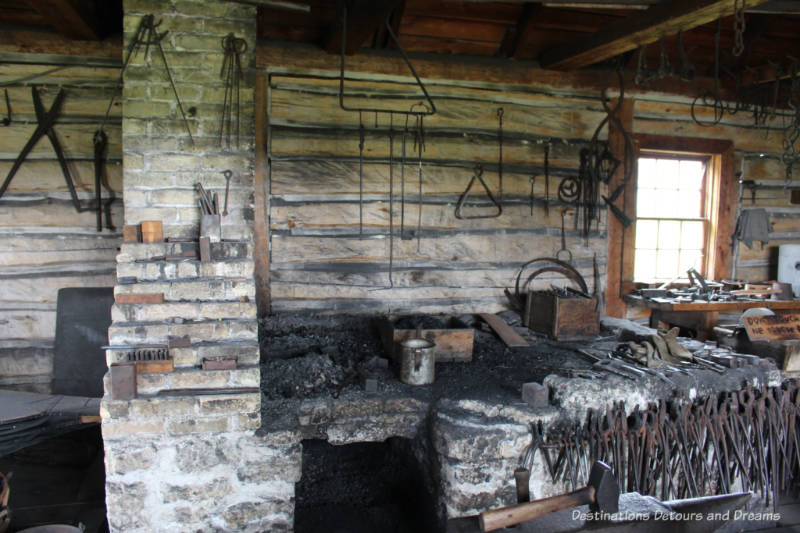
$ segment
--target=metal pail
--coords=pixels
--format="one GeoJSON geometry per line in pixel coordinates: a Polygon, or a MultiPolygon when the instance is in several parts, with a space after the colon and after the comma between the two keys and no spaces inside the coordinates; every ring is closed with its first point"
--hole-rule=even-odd
{"type": "Polygon", "coordinates": [[[415,385],[424,385],[434,383],[435,355],[435,344],[425,339],[419,338],[413,338],[401,342],[401,349],[400,380],[406,384],[415,385]]]}

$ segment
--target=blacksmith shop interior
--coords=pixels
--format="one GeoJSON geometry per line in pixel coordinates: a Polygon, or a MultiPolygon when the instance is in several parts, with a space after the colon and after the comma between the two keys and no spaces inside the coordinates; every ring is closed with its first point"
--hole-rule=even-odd
{"type": "Polygon", "coordinates": [[[299,533],[418,533],[627,531],[791,531],[800,523],[800,0],[0,0],[0,533],[294,532],[299,533]]]}

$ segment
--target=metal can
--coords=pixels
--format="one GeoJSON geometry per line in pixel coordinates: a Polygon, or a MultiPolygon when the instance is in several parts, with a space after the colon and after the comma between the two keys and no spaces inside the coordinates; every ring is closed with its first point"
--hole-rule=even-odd
{"type": "Polygon", "coordinates": [[[406,384],[415,385],[426,385],[434,382],[435,357],[435,343],[422,338],[413,338],[401,342],[401,349],[400,380],[406,384]]]}

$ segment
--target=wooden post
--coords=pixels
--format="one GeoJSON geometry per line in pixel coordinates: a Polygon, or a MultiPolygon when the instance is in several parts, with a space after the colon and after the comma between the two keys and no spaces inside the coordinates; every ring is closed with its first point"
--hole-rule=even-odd
{"type": "MultiPolygon", "coordinates": [[[[626,306],[622,299],[623,257],[625,242],[625,229],[622,223],[608,209],[608,250],[606,268],[606,292],[605,315],[616,317],[624,317],[626,306]]],[[[623,182],[627,164],[636,164],[632,161],[624,161],[625,142],[623,134],[614,125],[613,120],[609,125],[609,144],[611,152],[617,156],[622,162],[609,183],[609,195],[623,182]]],[[[618,115],[623,127],[628,132],[632,134],[634,101],[626,98],[622,103],[618,115]]],[[[631,180],[624,192],[618,199],[616,203],[625,213],[630,213],[633,207],[633,196],[635,196],[635,180],[631,180]]],[[[628,245],[633,246],[632,240],[628,245]]]]}
{"type": "Polygon", "coordinates": [[[262,317],[270,313],[271,303],[270,280],[269,239],[270,240],[268,211],[270,186],[269,181],[269,167],[267,147],[268,138],[267,133],[268,127],[267,104],[267,74],[262,71],[257,73],[255,92],[255,153],[254,186],[254,275],[256,290],[256,301],[258,316],[262,317]]]}

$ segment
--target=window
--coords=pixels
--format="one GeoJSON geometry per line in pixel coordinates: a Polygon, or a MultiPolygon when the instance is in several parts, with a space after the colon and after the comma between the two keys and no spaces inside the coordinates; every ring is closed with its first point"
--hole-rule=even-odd
{"type": "MultiPolygon", "coordinates": [[[[643,285],[637,278],[648,278],[657,283],[672,278],[667,273],[658,271],[658,265],[672,263],[676,274],[689,263],[696,263],[696,267],[707,279],[718,280],[730,277],[732,261],[731,236],[734,232],[738,189],[735,176],[733,143],[729,140],[707,138],[666,136],[633,132],[633,164],[658,165],[656,173],[634,170],[633,178],[627,183],[616,204],[634,223],[626,226],[619,217],[609,214],[606,301],[606,314],[619,317],[625,316],[626,308],[624,297],[643,285]],[[664,231],[659,243],[659,234],[637,237],[638,216],[655,227],[672,222],[672,231],[664,231]],[[650,255],[650,266],[640,268],[638,277],[634,275],[637,246],[641,247],[644,256],[650,255]],[[702,242],[691,242],[690,231],[684,236],[681,230],[704,225],[702,242]],[[650,212],[645,208],[638,214],[638,179],[643,179],[642,192],[651,199],[642,199],[642,205],[649,203],[650,212]],[[677,182],[676,192],[661,191],[663,182],[660,172],[677,182]],[[703,170],[703,186],[699,189],[693,184],[697,175],[688,170],[699,165],[703,170]],[[680,189],[687,189],[686,197],[696,199],[685,203],[679,200],[666,200],[667,196],[681,197],[680,189]],[[693,208],[689,216],[689,205],[698,206],[696,190],[701,190],[699,204],[703,210],[699,212],[693,208]],[[681,164],[687,160],[685,182],[681,182],[681,164]],[[663,252],[664,261],[659,261],[659,252],[663,252]],[[662,159],[666,166],[661,171],[662,159]]],[[[618,129],[609,126],[609,144],[622,154],[625,141],[618,129]]],[[[614,191],[622,182],[625,174],[624,163],[609,183],[609,191],[614,191]]],[[[632,113],[627,123],[628,130],[633,128],[632,113]]]]}
{"type": "Polygon", "coordinates": [[[634,282],[657,283],[687,277],[686,270],[694,268],[704,275],[706,271],[706,252],[709,222],[706,198],[709,158],[677,154],[655,154],[640,153],[637,164],[634,269],[634,282]]]}

